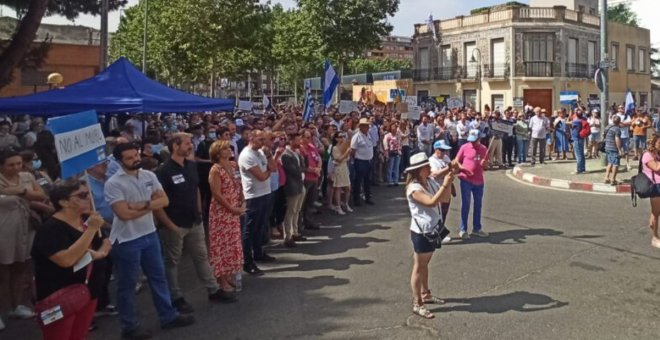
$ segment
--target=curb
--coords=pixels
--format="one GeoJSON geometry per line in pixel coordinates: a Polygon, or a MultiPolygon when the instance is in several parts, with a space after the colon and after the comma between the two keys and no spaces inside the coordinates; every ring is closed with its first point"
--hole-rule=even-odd
{"type": "Polygon", "coordinates": [[[583,182],[564,180],[541,177],[530,173],[526,173],[520,166],[515,166],[512,172],[514,177],[520,180],[534,185],[553,188],[577,191],[594,192],[614,194],[623,194],[631,192],[630,184],[621,184],[614,186],[602,183],[597,183],[583,182]]]}

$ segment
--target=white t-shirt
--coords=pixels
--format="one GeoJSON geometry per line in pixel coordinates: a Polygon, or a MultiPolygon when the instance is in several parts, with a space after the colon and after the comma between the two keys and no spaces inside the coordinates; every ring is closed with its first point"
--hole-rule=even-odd
{"type": "Polygon", "coordinates": [[[591,117],[588,121],[590,125],[590,131],[592,134],[596,133],[600,133],[601,125],[600,119],[599,119],[595,117],[591,117]]]}
{"type": "MultiPolygon", "coordinates": [[[[434,153],[429,159],[430,167],[433,172],[447,168],[450,164],[451,163],[451,159],[445,154],[443,158],[442,159],[438,158],[434,153]]],[[[445,177],[444,176],[435,178],[437,181],[441,180],[445,177]]]]}
{"type": "Polygon", "coordinates": [[[469,124],[470,124],[467,120],[464,124],[461,120],[456,123],[456,127],[458,138],[459,139],[467,139],[469,131],[469,124]]]}
{"type": "Polygon", "coordinates": [[[417,133],[418,143],[420,145],[422,145],[422,141],[433,141],[434,129],[434,125],[432,124],[420,124],[417,129],[417,133]]]}
{"type": "Polygon", "coordinates": [[[621,128],[621,134],[620,138],[622,139],[626,139],[630,138],[630,125],[626,126],[623,125],[624,123],[629,124],[632,120],[630,117],[623,114],[617,113],[621,121],[620,130],[621,128]]]}
{"type": "Polygon", "coordinates": [[[263,172],[267,172],[268,165],[266,157],[258,151],[256,151],[249,147],[245,147],[238,158],[238,162],[245,199],[251,199],[270,194],[271,190],[269,180],[261,181],[254,177],[252,173],[248,170],[256,166],[263,172]]]}
{"type": "Polygon", "coordinates": [[[435,192],[439,189],[439,185],[432,179],[428,179],[427,184],[429,187],[430,191],[425,190],[421,184],[414,182],[408,185],[406,189],[406,195],[411,215],[411,219],[410,230],[418,234],[427,233],[432,232],[435,227],[441,220],[440,205],[433,207],[427,207],[415,201],[412,196],[413,193],[419,191],[423,192],[430,196],[435,195],[435,192]]]}
{"type": "Polygon", "coordinates": [[[360,132],[354,134],[351,140],[351,149],[355,150],[355,159],[361,160],[365,160],[370,161],[373,157],[373,149],[374,145],[370,137],[360,132]]]}
{"type": "Polygon", "coordinates": [[[549,126],[549,121],[546,117],[542,116],[541,117],[534,115],[536,116],[531,117],[529,123],[529,127],[531,131],[532,138],[539,139],[546,139],[547,130],[549,126]]]}

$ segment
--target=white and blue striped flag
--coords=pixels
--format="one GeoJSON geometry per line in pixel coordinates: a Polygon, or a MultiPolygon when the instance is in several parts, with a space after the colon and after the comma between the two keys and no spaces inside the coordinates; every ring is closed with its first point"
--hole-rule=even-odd
{"type": "Polygon", "coordinates": [[[432,14],[429,14],[429,16],[426,22],[427,26],[427,30],[433,34],[433,37],[435,41],[436,39],[436,34],[434,22],[432,14]]]}
{"type": "Polygon", "coordinates": [[[329,107],[335,92],[340,81],[335,71],[330,62],[331,61],[325,60],[325,72],[323,97],[324,103],[323,101],[325,110],[329,107]]]}
{"type": "Polygon", "coordinates": [[[312,95],[310,87],[306,87],[305,90],[305,99],[304,104],[303,119],[306,123],[312,120],[314,116],[314,101],[312,95]]]}
{"type": "Polygon", "coordinates": [[[631,91],[629,91],[626,93],[625,102],[625,107],[624,105],[625,113],[626,115],[631,114],[633,113],[635,109],[635,105],[634,98],[631,91]]]}
{"type": "Polygon", "coordinates": [[[269,98],[264,94],[262,98],[262,102],[264,111],[264,113],[270,112],[268,111],[272,110],[272,104],[269,98]]]}

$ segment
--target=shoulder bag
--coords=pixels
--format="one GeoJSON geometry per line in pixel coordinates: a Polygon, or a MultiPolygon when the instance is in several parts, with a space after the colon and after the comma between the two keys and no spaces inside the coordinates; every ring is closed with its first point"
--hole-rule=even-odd
{"type": "Polygon", "coordinates": [[[643,168],[642,159],[640,158],[638,170],[638,174],[631,178],[631,200],[633,207],[637,206],[636,198],[644,199],[656,196],[655,193],[655,171],[652,171],[653,180],[649,179],[643,172],[643,168]]]}
{"type": "Polygon", "coordinates": [[[93,265],[91,263],[87,265],[85,283],[73,284],[58,290],[47,297],[39,301],[35,305],[35,311],[37,315],[37,321],[42,327],[79,312],[83,308],[91,301],[91,296],[87,284],[91,275],[93,265]]]}
{"type": "MultiPolygon", "coordinates": [[[[420,232],[427,241],[434,245],[436,249],[441,248],[442,243],[441,243],[444,238],[450,233],[444,224],[442,217],[442,214],[439,203],[438,205],[438,212],[440,216],[439,222],[434,226],[432,231],[428,233],[425,233],[415,218],[413,217],[416,225],[420,232]]],[[[432,186],[429,180],[429,186],[432,186]]]]}

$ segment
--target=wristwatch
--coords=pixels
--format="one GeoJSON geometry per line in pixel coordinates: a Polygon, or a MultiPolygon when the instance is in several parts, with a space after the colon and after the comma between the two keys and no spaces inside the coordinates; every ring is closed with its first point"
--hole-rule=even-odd
{"type": "Polygon", "coordinates": [[[146,204],[145,209],[149,209],[151,205],[151,201],[146,201],[146,204]]]}

